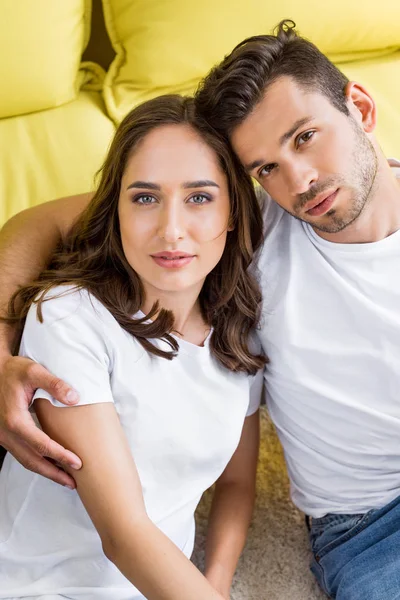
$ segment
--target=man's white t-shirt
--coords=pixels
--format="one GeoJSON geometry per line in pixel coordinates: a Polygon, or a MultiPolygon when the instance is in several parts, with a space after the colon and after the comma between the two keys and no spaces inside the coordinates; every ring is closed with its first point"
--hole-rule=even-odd
{"type": "Polygon", "coordinates": [[[400,495],[400,230],[376,243],[354,244],[331,243],[323,239],[308,225],[290,216],[266,196],[264,207],[266,238],[258,265],[263,294],[263,316],[260,336],[263,347],[270,360],[265,373],[267,403],[283,447],[290,477],[292,500],[306,514],[316,517],[329,513],[361,513],[384,505],[400,495]]]}
{"type": "MultiPolygon", "coordinates": [[[[114,403],[136,464],[141,481],[147,513],[155,524],[189,557],[192,553],[194,540],[194,512],[202,494],[220,476],[238,445],[245,417],[258,409],[262,387],[262,374],[252,377],[231,372],[221,366],[211,354],[208,339],[202,348],[179,339],[179,355],[171,361],[148,354],[136,339],[123,330],[105,307],[85,291],[65,293],[66,288],[56,288],[51,295],[64,291],[64,295],[43,304],[44,324],[36,319],[36,307],[30,308],[19,353],[37,361],[78,390],[81,405],[108,402],[114,403]]],[[[143,597],[104,555],[99,537],[77,494],[23,468],[11,455],[7,455],[0,476],[0,598],[12,599],[26,597],[48,600],[67,598],[71,600],[137,600],[143,597]]],[[[55,405],[62,406],[41,389],[35,396],[47,398],[55,405]]],[[[169,350],[163,341],[156,342],[169,350]]]]}

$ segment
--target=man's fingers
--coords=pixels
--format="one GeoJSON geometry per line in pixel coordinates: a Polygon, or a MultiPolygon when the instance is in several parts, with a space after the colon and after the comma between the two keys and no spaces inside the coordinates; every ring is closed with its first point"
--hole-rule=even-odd
{"type": "Polygon", "coordinates": [[[78,471],[82,467],[82,463],[78,456],[66,449],[56,442],[52,440],[45,434],[39,430],[41,434],[40,438],[34,446],[35,449],[41,456],[49,458],[53,460],[57,463],[63,466],[68,466],[78,471]]]}
{"type": "Polygon", "coordinates": [[[18,461],[26,468],[31,471],[39,474],[59,484],[74,490],[76,486],[74,479],[70,475],[35,452],[25,444],[17,440],[14,440],[7,445],[7,449],[14,457],[18,461]]]}
{"type": "Polygon", "coordinates": [[[48,459],[52,460],[65,468],[79,469],[82,465],[80,460],[77,456],[49,438],[42,430],[37,427],[28,410],[34,391],[41,387],[63,404],[75,404],[79,399],[76,391],[60,379],[52,375],[43,367],[26,358],[20,357],[12,357],[6,363],[1,373],[0,384],[0,443],[19,461],[27,468],[56,482],[74,488],[75,482],[71,476],[48,459]]]}
{"type": "Polygon", "coordinates": [[[27,380],[29,385],[32,389],[42,388],[50,394],[57,400],[62,403],[68,405],[76,404],[79,400],[79,396],[77,392],[62,380],[49,373],[42,365],[32,362],[26,371],[27,380]]]}
{"type": "Polygon", "coordinates": [[[82,464],[78,456],[68,450],[53,440],[40,429],[36,426],[29,413],[26,419],[21,419],[14,424],[12,431],[14,437],[21,438],[28,447],[33,448],[38,455],[49,458],[62,465],[77,470],[81,468],[82,464]]]}

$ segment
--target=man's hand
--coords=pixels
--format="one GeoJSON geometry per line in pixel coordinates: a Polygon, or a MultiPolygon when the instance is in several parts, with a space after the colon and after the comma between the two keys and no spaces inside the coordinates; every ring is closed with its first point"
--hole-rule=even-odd
{"type": "Polygon", "coordinates": [[[0,372],[0,444],[8,451],[26,468],[58,483],[71,488],[76,488],[75,482],[61,467],[67,465],[75,469],[80,469],[82,465],[81,461],[76,455],[62,447],[37,427],[29,411],[29,406],[36,388],[43,388],[60,402],[66,405],[74,405],[79,400],[76,392],[61,380],[52,375],[42,366],[26,358],[18,357],[10,357],[2,364],[0,372]]]}

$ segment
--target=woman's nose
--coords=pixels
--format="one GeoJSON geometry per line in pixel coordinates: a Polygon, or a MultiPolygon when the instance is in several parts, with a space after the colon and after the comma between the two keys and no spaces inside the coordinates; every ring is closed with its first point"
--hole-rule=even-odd
{"type": "Polygon", "coordinates": [[[184,217],[182,214],[182,208],[175,206],[166,206],[160,211],[158,229],[158,236],[169,243],[173,243],[184,237],[184,217]]]}

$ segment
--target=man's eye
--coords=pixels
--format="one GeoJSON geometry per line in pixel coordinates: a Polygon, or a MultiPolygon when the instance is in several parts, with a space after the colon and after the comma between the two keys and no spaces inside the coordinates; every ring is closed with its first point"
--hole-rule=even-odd
{"type": "Polygon", "coordinates": [[[300,146],[309,141],[313,136],[315,132],[313,131],[307,131],[299,136],[297,140],[297,146],[300,146]]]}
{"type": "Polygon", "coordinates": [[[276,166],[275,164],[271,164],[267,165],[264,165],[266,166],[262,167],[258,173],[258,174],[260,178],[268,176],[276,166]]]}
{"type": "Polygon", "coordinates": [[[149,195],[142,195],[135,197],[133,200],[134,203],[145,205],[153,204],[156,200],[153,196],[149,195]]]}
{"type": "Polygon", "coordinates": [[[197,204],[199,205],[208,203],[211,199],[206,195],[202,194],[196,194],[192,196],[191,196],[188,201],[190,203],[197,204]]]}

